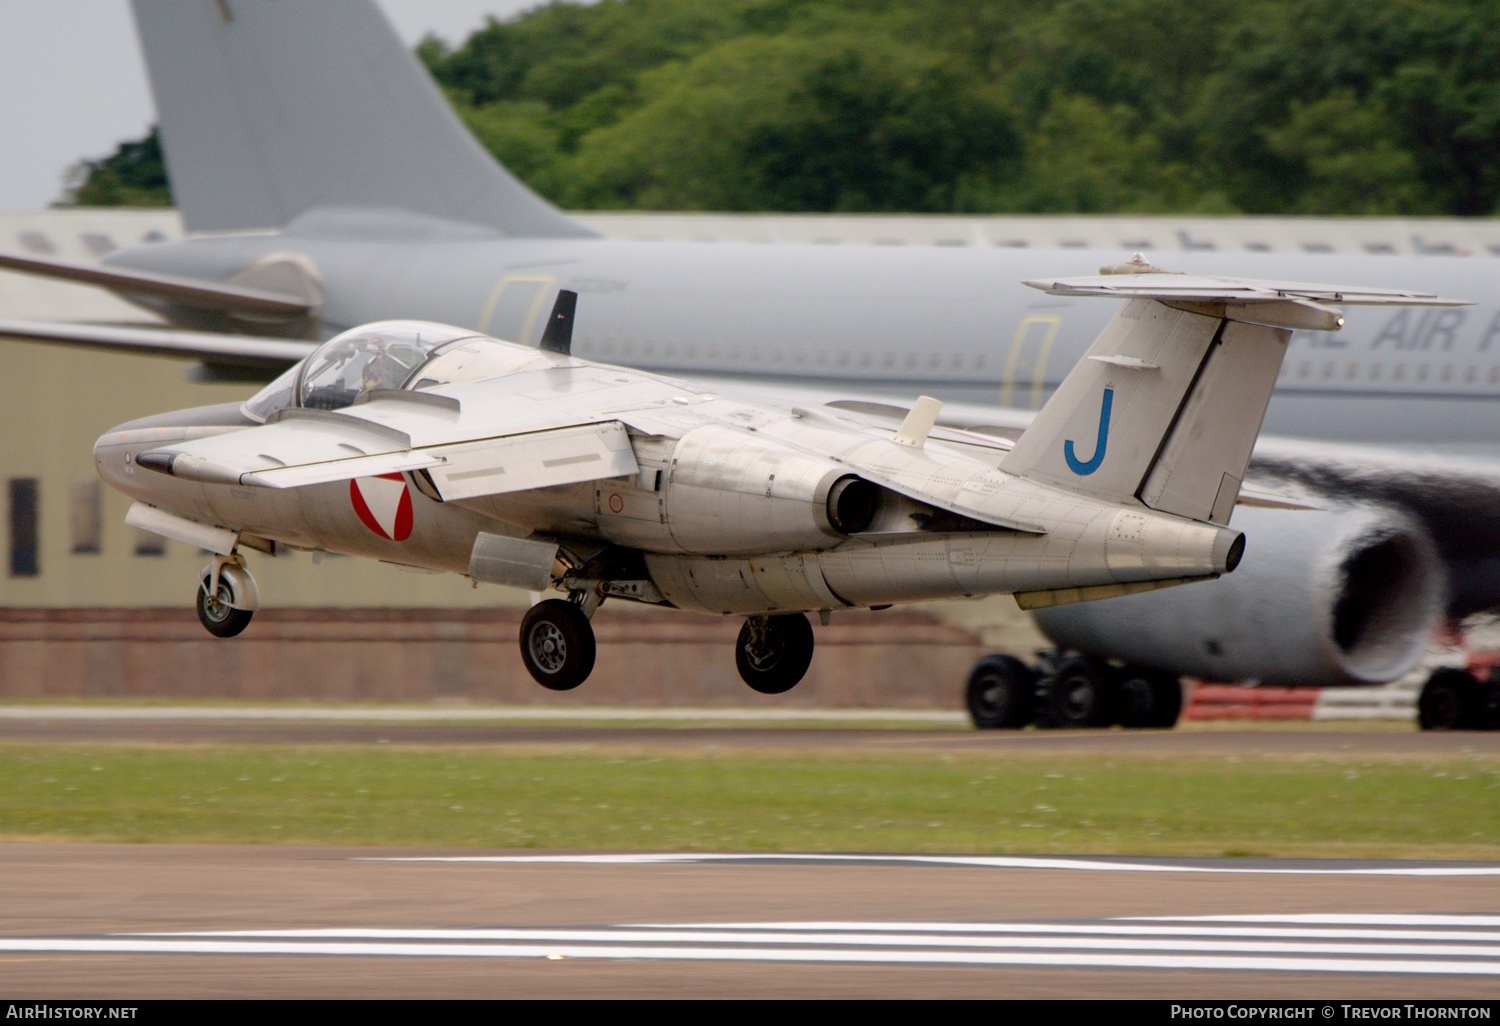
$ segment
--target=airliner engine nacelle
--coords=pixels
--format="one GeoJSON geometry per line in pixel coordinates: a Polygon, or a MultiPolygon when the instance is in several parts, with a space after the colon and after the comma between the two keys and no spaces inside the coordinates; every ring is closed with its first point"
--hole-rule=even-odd
{"type": "Polygon", "coordinates": [[[1214,581],[1127,597],[1040,610],[1035,615],[1040,628],[1060,647],[1214,681],[1250,681],[1281,686],[1318,686],[1384,683],[1407,672],[1419,663],[1444,609],[1445,581],[1438,555],[1423,529],[1398,513],[1368,508],[1321,512],[1242,508],[1235,513],[1235,526],[1245,529],[1256,541],[1237,572],[1214,581]]]}

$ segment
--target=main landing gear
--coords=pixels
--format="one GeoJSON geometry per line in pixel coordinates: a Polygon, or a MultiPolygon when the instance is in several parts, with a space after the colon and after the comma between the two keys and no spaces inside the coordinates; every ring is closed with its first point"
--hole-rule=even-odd
{"type": "Polygon", "coordinates": [[[1483,680],[1463,669],[1442,666],[1433,672],[1424,686],[1418,700],[1418,723],[1423,730],[1500,730],[1500,672],[1492,668],[1483,680]]]}
{"type": "MultiPolygon", "coordinates": [[[[590,619],[602,599],[595,591],[573,591],[567,599],[547,599],[532,607],[523,618],[519,637],[523,663],[532,677],[542,686],[555,691],[568,691],[581,685],[593,670],[596,658],[596,642],[590,619]]],[[[810,666],[814,647],[813,629],[804,614],[749,616],[740,632],[735,647],[735,661],[741,677],[753,690],[763,694],[782,694],[800,682],[810,666]]]]}
{"type": "Polygon", "coordinates": [[[1044,652],[1034,668],[1011,656],[989,655],[977,662],[966,687],[966,704],[975,726],[982,729],[1018,729],[1032,723],[1040,728],[1076,728],[1105,727],[1117,724],[1130,728],[1169,728],[1175,725],[1182,708],[1181,684],[1175,676],[1126,665],[1119,668],[1081,655],[1044,652]]]}
{"type": "Polygon", "coordinates": [[[196,599],[197,615],[204,628],[216,637],[227,638],[236,636],[245,630],[259,604],[258,587],[238,554],[215,556],[212,562],[202,569],[196,599]]]}
{"type": "Polygon", "coordinates": [[[578,687],[591,674],[596,658],[596,642],[589,618],[592,609],[586,611],[581,601],[548,599],[532,607],[523,618],[520,634],[521,655],[527,670],[536,681],[549,690],[565,691],[578,687]]]}
{"type": "Polygon", "coordinates": [[[788,691],[800,682],[810,666],[814,648],[814,635],[806,615],[800,614],[749,617],[739,632],[735,650],[736,664],[741,677],[754,690],[763,694],[780,694],[788,691]]]}

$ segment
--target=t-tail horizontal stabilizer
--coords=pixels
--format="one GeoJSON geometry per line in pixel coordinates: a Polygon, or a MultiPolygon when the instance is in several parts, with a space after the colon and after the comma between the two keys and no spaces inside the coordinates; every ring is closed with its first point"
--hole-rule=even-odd
{"type": "Polygon", "coordinates": [[[1003,470],[1107,501],[1138,501],[1151,509],[1218,524],[1228,522],[1293,329],[1338,331],[1344,320],[1337,305],[1460,305],[1464,302],[1413,292],[1240,279],[1195,277],[1152,270],[1148,272],[1025,282],[1052,295],[1116,297],[1128,300],[1065,379],[1004,460],[1003,470]]]}

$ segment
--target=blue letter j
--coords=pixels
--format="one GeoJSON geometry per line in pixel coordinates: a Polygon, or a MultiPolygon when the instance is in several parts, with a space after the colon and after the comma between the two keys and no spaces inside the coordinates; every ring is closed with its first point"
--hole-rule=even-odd
{"type": "Polygon", "coordinates": [[[1102,464],[1106,451],[1113,394],[1112,388],[1104,388],[1095,452],[1087,462],[1082,462],[1076,457],[1073,440],[1064,440],[1064,455],[1068,466],[1076,475],[1087,476],[1096,471],[1102,464]]]}

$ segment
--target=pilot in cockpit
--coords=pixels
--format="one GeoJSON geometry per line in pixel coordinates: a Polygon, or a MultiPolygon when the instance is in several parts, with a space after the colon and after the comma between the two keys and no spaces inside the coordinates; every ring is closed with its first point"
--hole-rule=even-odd
{"type": "MultiPolygon", "coordinates": [[[[401,382],[386,380],[393,376],[388,369],[394,363],[384,351],[382,340],[374,337],[371,341],[374,353],[364,362],[361,372],[361,392],[377,389],[397,387],[401,382]]],[[[405,368],[399,370],[404,374],[405,368]]]]}
{"type": "Polygon", "coordinates": [[[246,414],[261,422],[288,406],[332,411],[348,408],[366,391],[400,389],[415,370],[441,345],[475,336],[472,331],[422,322],[392,321],[353,329],[327,341],[301,363],[292,367],[244,405],[246,414]]]}

